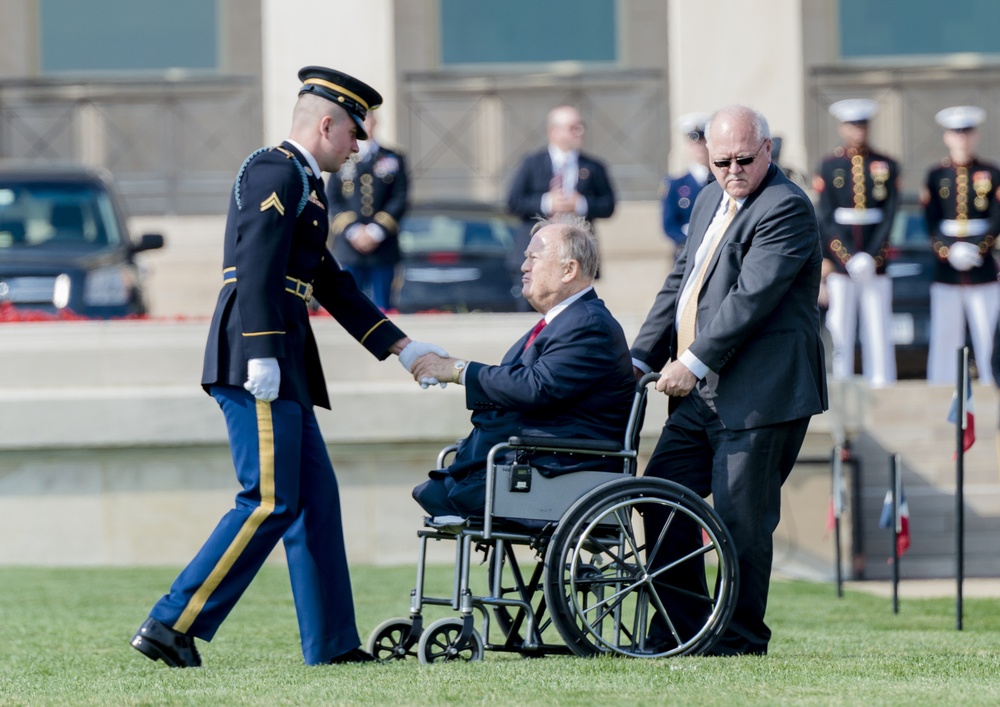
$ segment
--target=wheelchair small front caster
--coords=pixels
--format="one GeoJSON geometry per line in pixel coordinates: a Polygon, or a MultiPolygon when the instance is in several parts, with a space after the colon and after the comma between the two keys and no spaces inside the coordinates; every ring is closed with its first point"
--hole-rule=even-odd
{"type": "Polygon", "coordinates": [[[456,618],[445,618],[434,622],[424,630],[420,638],[418,649],[418,655],[422,664],[428,664],[436,662],[459,661],[473,662],[482,660],[484,655],[484,644],[479,632],[473,629],[467,641],[462,645],[458,644],[463,628],[463,620],[456,618]]]}

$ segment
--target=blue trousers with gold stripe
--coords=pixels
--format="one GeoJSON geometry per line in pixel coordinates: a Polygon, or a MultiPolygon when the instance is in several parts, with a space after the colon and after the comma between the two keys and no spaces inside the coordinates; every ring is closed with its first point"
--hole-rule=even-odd
{"type": "Polygon", "coordinates": [[[235,507],[224,516],[203,547],[149,614],[179,632],[210,641],[279,540],[284,541],[305,662],[316,665],[359,646],[341,519],[339,492],[333,469],[313,411],[293,401],[279,400],[268,403],[258,401],[242,388],[215,385],[210,390],[225,415],[234,463],[242,491],[236,495],[235,507]]]}

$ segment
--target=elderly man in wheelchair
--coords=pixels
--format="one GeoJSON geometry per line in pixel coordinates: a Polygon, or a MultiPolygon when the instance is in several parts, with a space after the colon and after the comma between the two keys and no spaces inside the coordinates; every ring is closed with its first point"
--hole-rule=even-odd
{"type": "MultiPolygon", "coordinates": [[[[507,352],[500,365],[491,365],[428,354],[416,362],[414,376],[464,384],[467,406],[472,412],[473,431],[460,442],[453,462],[445,469],[431,471],[430,480],[415,489],[414,497],[432,517],[482,515],[484,510],[486,463],[490,448],[514,435],[620,441],[623,437],[634,384],[630,354],[623,331],[592,287],[599,259],[592,234],[577,225],[540,222],[533,234],[521,268],[524,298],[544,317],[507,352]]],[[[568,473],[580,469],[580,459],[563,454],[548,454],[533,460],[533,466],[542,473],[568,473]]]]}
{"type": "Polygon", "coordinates": [[[605,653],[641,657],[701,653],[712,646],[731,614],[736,578],[735,561],[727,531],[712,509],[697,495],[670,481],[636,479],[638,433],[644,408],[646,378],[637,387],[624,333],[592,288],[598,258],[593,236],[581,225],[541,222],[535,229],[522,266],[524,296],[544,318],[509,350],[499,366],[427,354],[413,366],[416,380],[464,384],[474,426],[469,436],[442,452],[429,480],[414,489],[414,497],[431,516],[418,535],[420,542],[416,587],[411,593],[410,617],[384,621],[371,635],[367,649],[382,661],[416,655],[424,662],[482,659],[485,649],[537,656],[558,652],[587,656],[605,653]],[[658,612],[672,628],[668,609],[671,572],[702,572],[704,581],[705,626],[689,635],[673,630],[673,641],[653,641],[648,634],[650,619],[658,612]],[[429,540],[456,542],[453,593],[449,598],[424,595],[426,548],[429,540]],[[694,523],[706,539],[702,550],[650,573],[646,570],[673,530],[694,523]],[[489,590],[481,596],[471,591],[470,570],[476,549],[488,553],[489,590]],[[641,517],[649,512],[666,513],[670,520],[659,538],[643,539],[641,517]],[[423,627],[424,605],[450,606],[461,618],[445,618],[423,627]],[[530,575],[522,571],[526,553],[535,557],[530,575]],[[481,631],[473,623],[477,610],[482,618],[481,631]]]}

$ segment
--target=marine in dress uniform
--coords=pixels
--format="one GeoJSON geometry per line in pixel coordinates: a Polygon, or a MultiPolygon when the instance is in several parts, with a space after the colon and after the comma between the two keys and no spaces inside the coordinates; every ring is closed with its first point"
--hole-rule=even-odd
{"type": "Polygon", "coordinates": [[[706,123],[709,117],[707,113],[687,113],[677,119],[677,127],[682,134],[689,150],[690,164],[687,172],[677,177],[664,179],[661,189],[661,199],[663,230],[679,249],[686,243],[688,225],[694,200],[711,177],[708,165],[708,152],[705,136],[706,123]]]}
{"type": "Polygon", "coordinates": [[[892,386],[896,379],[895,352],[891,334],[892,312],[892,283],[886,274],[888,241],[897,207],[899,169],[895,160],[872,149],[867,142],[868,124],[878,104],[872,99],[848,99],[831,104],[829,111],[840,122],[839,131],[845,143],[823,160],[812,184],[819,196],[817,214],[830,273],[826,278],[829,306],[825,321],[833,342],[832,372],[834,379],[845,380],[854,375],[855,334],[860,314],[863,375],[872,387],[892,386]]]}
{"type": "Polygon", "coordinates": [[[176,668],[201,665],[194,638],[210,641],[279,540],[284,541],[305,663],[310,664],[372,660],[360,650],[342,531],[338,485],[312,406],[331,407],[306,304],[315,296],[347,332],[380,360],[395,352],[409,370],[416,355],[437,348],[409,340],[362,292],[327,250],[327,206],[320,169],[335,171],[357,148],[356,135],[364,138],[363,117],[382,102],[376,90],[347,75],[321,67],[307,67],[298,74],[303,83],[293,115],[291,137],[278,146],[257,151],[243,162],[231,196],[225,232],[221,289],[206,345],[202,385],[219,403],[226,420],[240,493],[202,548],[156,605],[130,643],[147,656],[176,668]]]}
{"type": "Polygon", "coordinates": [[[360,286],[384,312],[390,308],[391,292],[396,266],[401,259],[398,237],[400,222],[408,204],[408,182],[404,155],[380,145],[375,138],[376,115],[370,111],[364,121],[370,138],[359,145],[359,153],[348,161],[338,172],[330,177],[327,193],[330,209],[330,235],[333,240],[333,252],[339,263],[354,276],[360,286]]]}
{"type": "Polygon", "coordinates": [[[991,361],[1000,307],[1000,284],[997,279],[998,270],[993,250],[1000,225],[1000,169],[992,163],[981,160],[975,154],[978,138],[978,127],[985,118],[985,111],[975,106],[957,106],[941,110],[935,118],[944,130],[944,141],[949,150],[949,157],[930,169],[921,195],[933,252],[936,256],[934,281],[931,285],[931,326],[927,377],[929,383],[955,385],[957,371],[956,350],[965,345],[966,323],[970,332],[980,382],[994,384],[991,361]]]}

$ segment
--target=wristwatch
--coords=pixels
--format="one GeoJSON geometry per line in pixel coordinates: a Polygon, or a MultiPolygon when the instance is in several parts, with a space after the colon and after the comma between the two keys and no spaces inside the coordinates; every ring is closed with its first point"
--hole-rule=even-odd
{"type": "Polygon", "coordinates": [[[462,373],[465,368],[467,364],[465,360],[457,360],[454,364],[452,378],[452,382],[456,383],[460,382],[462,373]]]}

